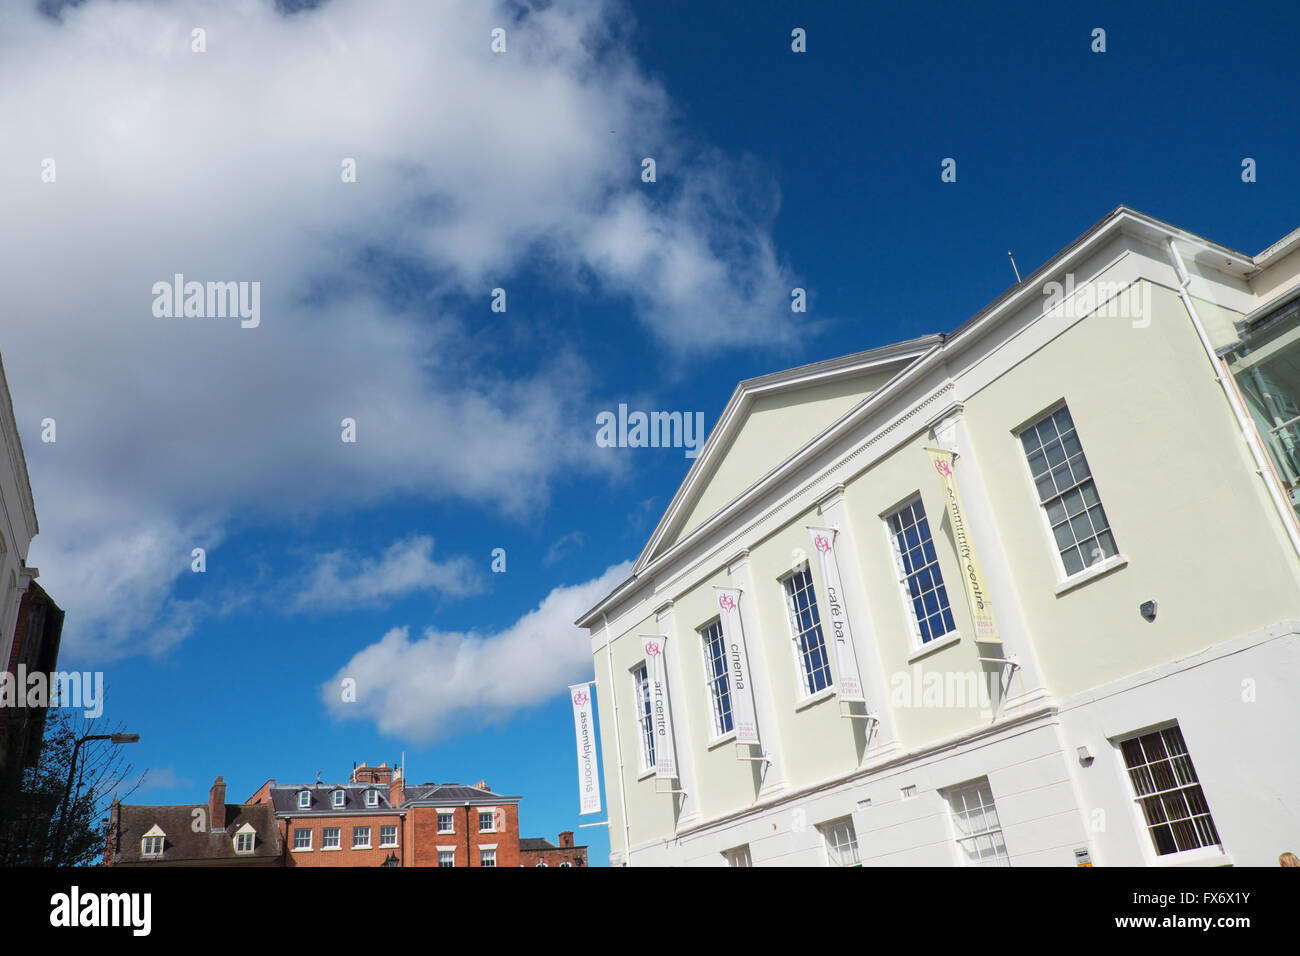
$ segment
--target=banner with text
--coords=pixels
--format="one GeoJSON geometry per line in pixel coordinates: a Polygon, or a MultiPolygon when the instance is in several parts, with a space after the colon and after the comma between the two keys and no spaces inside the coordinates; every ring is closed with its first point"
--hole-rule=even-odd
{"type": "Polygon", "coordinates": [[[837,531],[832,528],[809,526],[808,530],[820,559],[820,568],[825,587],[831,628],[839,674],[839,686],[838,695],[841,700],[866,703],[850,627],[847,615],[834,544],[837,531]]]}
{"type": "Polygon", "coordinates": [[[953,471],[954,454],[946,450],[926,448],[944,491],[945,502],[962,570],[967,599],[974,621],[977,640],[993,642],[998,641],[998,631],[982,570],[965,519],[965,515],[953,471]]]}
{"type": "Polygon", "coordinates": [[[740,589],[715,586],[728,662],[729,687],[733,712],[733,721],[736,734],[735,742],[741,744],[760,744],[750,672],[739,608],[740,589]]]}
{"type": "Polygon", "coordinates": [[[671,711],[668,696],[665,656],[667,637],[663,635],[642,635],[643,649],[646,658],[649,689],[650,716],[655,745],[655,778],[677,778],[671,711]]]}
{"type": "Polygon", "coordinates": [[[595,752],[594,711],[594,702],[589,683],[571,685],[569,689],[573,710],[577,750],[580,805],[580,815],[601,812],[601,802],[595,752]]]}

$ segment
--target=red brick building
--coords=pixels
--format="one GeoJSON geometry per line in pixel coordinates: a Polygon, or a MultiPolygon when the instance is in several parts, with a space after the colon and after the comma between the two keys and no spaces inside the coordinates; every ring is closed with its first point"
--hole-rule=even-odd
{"type": "Polygon", "coordinates": [[[542,838],[521,838],[521,865],[539,867],[587,867],[587,846],[574,846],[574,833],[570,831],[562,831],[559,835],[559,845],[557,846],[542,838]]]}
{"type": "Polygon", "coordinates": [[[558,848],[543,839],[519,839],[519,797],[495,794],[484,780],[474,785],[424,783],[407,785],[399,767],[355,765],[348,782],[281,785],[271,778],[242,805],[225,805],[225,782],[219,777],[213,787],[207,811],[212,831],[190,834],[195,806],[156,807],[113,805],[105,861],[107,865],[167,864],[228,865],[273,865],[291,867],[444,867],[587,866],[586,847],[574,847],[572,831],[561,833],[558,848]]]}
{"type": "Polygon", "coordinates": [[[494,794],[484,780],[473,786],[428,783],[407,785],[399,768],[361,766],[355,767],[347,784],[280,785],[270,779],[250,798],[249,803],[272,806],[280,831],[285,866],[517,867],[521,864],[518,818],[519,797],[494,794]]]}

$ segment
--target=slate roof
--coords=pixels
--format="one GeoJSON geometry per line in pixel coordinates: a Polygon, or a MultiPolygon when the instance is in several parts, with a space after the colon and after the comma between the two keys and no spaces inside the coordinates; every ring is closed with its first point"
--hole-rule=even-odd
{"type": "Polygon", "coordinates": [[[397,810],[391,805],[389,784],[381,783],[313,784],[299,785],[276,785],[268,788],[276,813],[300,816],[314,813],[323,814],[343,814],[374,815],[397,810]],[[378,793],[378,804],[374,807],[366,807],[364,793],[372,789],[378,793]],[[337,790],[345,791],[343,808],[333,807],[331,794],[337,790]],[[298,804],[298,794],[305,790],[311,794],[310,808],[300,808],[298,804]]]}
{"type": "Polygon", "coordinates": [[[273,785],[269,790],[276,814],[294,816],[338,814],[373,815],[396,811],[411,805],[457,806],[466,804],[488,806],[518,803],[522,797],[498,794],[480,788],[455,784],[427,783],[405,787],[403,804],[395,808],[390,800],[390,785],[385,783],[313,784],[298,785],[273,785]],[[376,790],[379,795],[378,807],[365,807],[364,794],[366,790],[376,790]],[[331,801],[331,792],[342,789],[345,794],[343,808],[334,808],[331,801]],[[311,806],[305,809],[298,806],[298,794],[305,790],[311,794],[311,806]]]}
{"type": "Polygon", "coordinates": [[[558,848],[547,840],[543,838],[520,838],[520,847],[521,851],[530,851],[553,850],[558,848]]]}
{"type": "Polygon", "coordinates": [[[208,804],[153,806],[115,804],[113,816],[116,828],[112,846],[112,864],[143,863],[157,865],[223,860],[248,861],[279,858],[281,854],[279,834],[271,806],[250,804],[226,804],[226,828],[222,831],[206,830],[194,833],[195,809],[201,809],[207,823],[208,804]],[[164,832],[164,850],[161,858],[143,858],[142,853],[142,837],[156,825],[164,832]],[[254,848],[251,854],[235,853],[235,834],[246,822],[255,829],[254,848]]]}
{"type": "Polygon", "coordinates": [[[522,797],[502,795],[474,787],[455,784],[424,784],[406,787],[405,804],[472,804],[492,806],[519,802],[522,797]]]}

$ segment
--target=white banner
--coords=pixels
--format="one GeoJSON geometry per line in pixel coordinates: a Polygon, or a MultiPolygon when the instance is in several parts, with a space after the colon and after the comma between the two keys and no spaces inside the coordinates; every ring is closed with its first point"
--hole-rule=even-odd
{"type": "Polygon", "coordinates": [[[760,744],[750,672],[739,608],[740,589],[715,586],[720,612],[720,618],[728,662],[728,676],[736,744],[760,744]]]}
{"type": "Polygon", "coordinates": [[[833,528],[809,526],[808,530],[820,559],[820,567],[826,594],[831,636],[835,647],[839,681],[838,695],[841,700],[866,703],[850,627],[846,611],[843,592],[834,545],[836,532],[833,528]]]}
{"type": "Polygon", "coordinates": [[[601,812],[601,802],[595,752],[594,705],[588,682],[570,686],[569,690],[573,709],[577,750],[580,805],[580,815],[601,812]]]}
{"type": "Polygon", "coordinates": [[[672,720],[668,691],[665,657],[667,637],[663,635],[642,635],[643,651],[646,657],[651,711],[652,728],[655,746],[655,778],[677,778],[672,720]]]}
{"type": "Polygon", "coordinates": [[[954,475],[954,457],[952,451],[926,448],[944,491],[947,510],[962,569],[966,595],[975,626],[975,641],[987,643],[999,643],[998,628],[982,570],[973,541],[969,535],[964,515],[964,510],[954,475]]]}

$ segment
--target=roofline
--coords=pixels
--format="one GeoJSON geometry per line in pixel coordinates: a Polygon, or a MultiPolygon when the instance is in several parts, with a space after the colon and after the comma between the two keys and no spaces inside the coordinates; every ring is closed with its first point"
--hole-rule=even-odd
{"type": "Polygon", "coordinates": [[[720,446],[731,438],[742,414],[760,393],[778,394],[787,390],[800,387],[816,379],[856,374],[871,368],[918,357],[943,340],[941,335],[932,334],[908,340],[771,373],[742,381],[737,385],[715,426],[634,564],[634,571],[647,563],[650,555],[671,527],[680,510],[709,469],[720,446]]]}
{"type": "Polygon", "coordinates": [[[1273,260],[1283,258],[1300,247],[1300,228],[1297,228],[1268,247],[1253,258],[1256,265],[1262,268],[1270,264],[1273,260]]]}
{"type": "MultiPolygon", "coordinates": [[[[739,505],[841,431],[844,426],[874,411],[885,392],[894,393],[930,366],[933,355],[946,353],[953,345],[964,346],[967,340],[1021,304],[1048,277],[1117,230],[1122,232],[1129,224],[1198,246],[1224,257],[1227,265],[1237,265],[1249,278],[1260,270],[1255,258],[1121,204],[1049,259],[1026,278],[1003,293],[949,334],[937,334],[857,354],[864,356],[925,341],[938,342],[891,380],[806,444],[790,458],[764,476],[653,561],[645,560],[692,477],[690,472],[634,566],[633,574],[575,621],[576,626],[591,629],[598,615],[603,615],[643,581],[644,576],[683,545],[728,519],[739,505]]],[[[741,383],[723,415],[731,413],[745,383],[741,383]]],[[[696,465],[706,457],[720,426],[706,444],[696,465]]],[[[803,369],[797,368],[775,376],[792,376],[803,369]]]]}
{"type": "Polygon", "coordinates": [[[6,432],[13,436],[17,470],[21,472],[21,481],[18,486],[20,501],[25,517],[30,518],[32,537],[39,533],[39,524],[37,518],[27,465],[13,407],[12,397],[3,367],[2,356],[0,356],[0,391],[3,391],[4,401],[0,406],[0,423],[6,432]]]}

